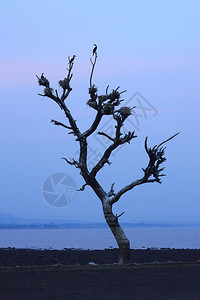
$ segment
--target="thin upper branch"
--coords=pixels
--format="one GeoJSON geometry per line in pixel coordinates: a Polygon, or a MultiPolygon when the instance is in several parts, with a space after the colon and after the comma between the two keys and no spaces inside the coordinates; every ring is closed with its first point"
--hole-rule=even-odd
{"type": "Polygon", "coordinates": [[[98,52],[93,53],[95,57],[94,59],[94,63],[90,57],[90,59],[91,65],[92,63],[92,68],[90,76],[90,87],[92,87],[92,79],[94,71],[95,66],[97,61],[97,56],[98,58],[97,53],[98,52]]]}
{"type": "Polygon", "coordinates": [[[64,124],[58,121],[52,119],[51,122],[55,124],[53,125],[61,126],[67,129],[73,130],[72,129],[72,127],[67,126],[64,124]]]}
{"type": "Polygon", "coordinates": [[[72,159],[72,161],[70,161],[67,159],[63,157],[62,156],[63,161],[64,159],[68,164],[73,165],[77,168],[80,168],[80,166],[78,162],[76,160],[72,159]]]}
{"type": "Polygon", "coordinates": [[[101,111],[98,111],[92,124],[88,130],[86,130],[83,134],[83,136],[87,138],[89,136],[96,130],[101,120],[102,116],[102,115],[101,111]]]}
{"type": "Polygon", "coordinates": [[[83,136],[87,138],[89,136],[96,130],[100,122],[103,115],[102,111],[101,110],[101,104],[98,102],[97,104],[97,99],[98,97],[97,92],[97,88],[96,86],[92,84],[92,80],[95,66],[97,61],[97,47],[95,44],[95,47],[93,51],[93,55],[95,56],[94,61],[94,63],[90,57],[90,59],[92,66],[92,68],[90,76],[90,83],[89,92],[90,98],[87,103],[90,107],[91,107],[98,111],[97,112],[94,120],[90,128],[83,133],[83,136]]]}
{"type": "Polygon", "coordinates": [[[77,136],[77,140],[79,140],[81,135],[81,133],[76,123],[76,120],[72,117],[71,113],[65,104],[66,103],[62,103],[61,107],[64,111],[66,116],[68,119],[74,135],[77,136]]]}
{"type": "Polygon", "coordinates": [[[113,142],[114,142],[114,138],[111,137],[107,134],[103,132],[98,132],[97,134],[105,136],[107,138],[113,142]]]}
{"type": "Polygon", "coordinates": [[[171,137],[159,144],[158,147],[159,147],[165,143],[172,139],[179,134],[181,133],[179,132],[175,134],[171,137]]]}

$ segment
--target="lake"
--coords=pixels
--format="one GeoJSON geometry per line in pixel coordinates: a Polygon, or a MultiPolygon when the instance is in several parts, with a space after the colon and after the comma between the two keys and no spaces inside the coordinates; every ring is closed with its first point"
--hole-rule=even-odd
{"type": "MultiPolygon", "coordinates": [[[[104,228],[82,229],[79,228],[75,229],[0,229],[0,248],[15,247],[15,248],[54,249],[72,248],[91,249],[103,249],[111,247],[116,248],[117,246],[113,236],[108,228],[104,228]]],[[[130,240],[131,248],[135,249],[152,248],[169,248],[184,249],[188,248],[193,249],[200,249],[200,227],[133,227],[131,228],[124,228],[124,230],[130,240]]]]}

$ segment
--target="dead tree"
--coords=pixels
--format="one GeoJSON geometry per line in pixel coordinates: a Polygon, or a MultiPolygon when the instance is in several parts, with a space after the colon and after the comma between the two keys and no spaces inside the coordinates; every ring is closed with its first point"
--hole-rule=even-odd
{"type": "Polygon", "coordinates": [[[103,168],[105,164],[111,165],[109,160],[113,151],[123,144],[130,143],[132,139],[136,138],[135,132],[122,133],[122,128],[126,119],[132,114],[134,107],[121,106],[121,94],[126,91],[120,92],[118,87],[109,92],[109,85],[106,89],[105,94],[99,95],[96,85],[92,84],[94,70],[97,60],[97,45],[93,51],[94,59],[90,59],[92,66],[90,77],[89,96],[87,103],[90,107],[96,111],[96,115],[90,127],[85,132],[81,132],[76,122],[66,104],[66,100],[72,90],[71,85],[71,80],[73,76],[72,71],[75,58],[75,54],[72,58],[68,57],[68,62],[67,75],[64,79],[59,81],[59,85],[63,92],[59,95],[58,91],[51,88],[49,81],[42,72],[41,78],[37,76],[39,85],[44,87],[44,93],[38,95],[50,98],[59,105],[68,120],[69,126],[55,120],[50,121],[56,125],[62,126],[75,136],[75,140],[80,144],[79,160],[63,158],[68,164],[73,165],[78,168],[85,182],[80,190],[83,191],[86,186],[90,186],[100,200],[102,204],[103,211],[105,219],[113,234],[119,247],[119,264],[129,263],[130,245],[129,241],[121,227],[118,220],[121,215],[114,215],[112,208],[115,203],[120,199],[123,194],[137,186],[146,183],[152,183],[154,182],[161,183],[161,177],[165,176],[162,172],[164,168],[160,165],[167,159],[164,157],[165,149],[161,146],[179,133],[174,135],[160,144],[151,148],[147,144],[147,139],[146,137],[144,146],[149,159],[147,167],[143,169],[143,176],[139,179],[132,182],[124,187],[116,193],[114,191],[114,182],[111,186],[110,191],[106,191],[97,180],[97,173],[103,168]],[[114,136],[110,136],[104,132],[97,133],[107,138],[111,142],[96,165],[89,171],[87,164],[87,150],[88,144],[87,140],[98,128],[103,116],[112,116],[116,124],[114,136]]]}

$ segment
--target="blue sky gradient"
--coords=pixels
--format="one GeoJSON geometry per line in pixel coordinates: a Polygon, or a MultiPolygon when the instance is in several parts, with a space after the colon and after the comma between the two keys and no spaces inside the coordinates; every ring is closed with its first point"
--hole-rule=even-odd
{"type": "MultiPolygon", "coordinates": [[[[125,213],[121,218],[122,222],[149,221],[200,221],[199,171],[200,165],[199,155],[200,71],[200,1],[194,1],[104,1],[54,1],[37,1],[14,0],[2,2],[0,11],[1,51],[1,70],[0,74],[1,104],[0,117],[1,129],[0,133],[1,143],[1,205],[0,212],[31,218],[45,218],[75,220],[104,221],[100,202],[88,186],[84,192],[79,192],[71,204],[63,208],[56,208],[49,205],[43,198],[41,191],[44,180],[50,175],[57,172],[64,172],[72,176],[79,188],[83,183],[78,170],[66,164],[60,157],[72,157],[78,148],[78,144],[74,140],[64,129],[51,125],[50,120],[55,119],[65,123],[65,118],[54,102],[38,96],[43,91],[38,87],[35,75],[44,72],[55,89],[58,81],[66,75],[67,56],[76,54],[72,83],[73,90],[67,102],[81,130],[85,130],[91,123],[94,117],[94,111],[87,106],[91,56],[94,43],[98,44],[98,61],[94,76],[94,82],[98,87],[100,93],[104,93],[107,85],[114,89],[120,85],[122,90],[126,89],[125,102],[138,91],[158,112],[154,117],[151,112],[140,119],[137,132],[138,137],[112,157],[112,167],[105,166],[99,174],[98,178],[107,191],[115,181],[116,191],[133,180],[140,178],[148,160],[144,148],[144,140],[147,135],[151,145],[158,144],[180,130],[181,134],[167,144],[165,170],[166,176],[161,184],[147,184],[136,188],[123,196],[113,209],[116,214],[125,213]]],[[[91,146],[100,152],[104,149],[95,139],[90,138],[91,146]]],[[[102,125],[108,120],[104,118],[102,125]]]]}

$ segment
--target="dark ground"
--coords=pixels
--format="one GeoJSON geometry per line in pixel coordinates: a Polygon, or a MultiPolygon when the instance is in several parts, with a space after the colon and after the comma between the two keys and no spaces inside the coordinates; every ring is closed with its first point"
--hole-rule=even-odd
{"type": "Polygon", "coordinates": [[[131,250],[131,264],[123,267],[116,266],[118,254],[117,249],[88,251],[68,249],[62,251],[56,250],[48,250],[0,249],[0,299],[20,299],[93,299],[191,299],[195,300],[200,299],[200,250],[177,250],[173,249],[153,250],[131,250]]]}

